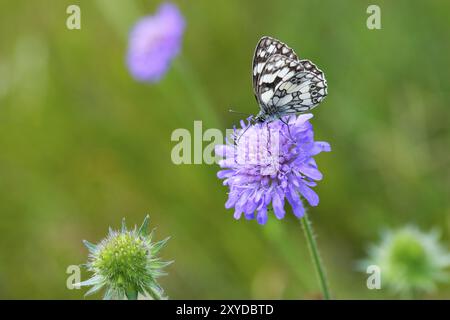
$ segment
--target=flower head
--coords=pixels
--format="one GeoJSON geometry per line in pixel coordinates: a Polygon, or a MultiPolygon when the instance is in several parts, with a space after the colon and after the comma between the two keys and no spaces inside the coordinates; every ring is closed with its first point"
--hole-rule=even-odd
{"type": "Polygon", "coordinates": [[[450,275],[443,270],[450,265],[450,254],[439,242],[439,236],[437,232],[433,232],[425,233],[412,226],[407,226],[396,231],[385,231],[380,242],[370,248],[368,258],[360,264],[364,267],[370,265],[376,265],[380,268],[382,283],[396,293],[402,294],[407,297],[412,297],[415,293],[426,292],[432,292],[435,288],[437,282],[446,281],[450,280],[450,275]]]}
{"type": "Polygon", "coordinates": [[[183,17],[176,5],[169,3],[164,3],[159,8],[155,15],[145,17],[138,21],[130,33],[127,60],[129,71],[136,80],[148,82],[158,82],[166,72],[169,67],[172,60],[180,51],[182,38],[185,26],[185,22],[183,17]]]}
{"type": "Polygon", "coordinates": [[[121,232],[110,229],[108,237],[102,240],[99,244],[95,245],[87,241],[83,241],[90,253],[88,262],[86,266],[89,271],[93,272],[93,276],[90,279],[78,284],[82,286],[93,286],[85,295],[93,294],[103,288],[107,289],[104,296],[105,299],[136,299],[138,294],[145,296],[149,295],[154,299],[162,299],[163,291],[156,280],[160,276],[166,274],[160,270],[172,262],[164,262],[156,256],[160,250],[165,244],[169,238],[163,240],[152,244],[152,239],[153,231],[148,234],[148,229],[149,217],[147,216],[139,230],[136,227],[132,230],[128,230],[123,219],[121,232]]]}
{"type": "Polygon", "coordinates": [[[322,176],[313,157],[323,151],[330,151],[330,145],[325,142],[314,141],[313,128],[309,121],[313,114],[304,114],[297,117],[293,116],[267,123],[261,123],[250,125],[241,122],[242,130],[236,130],[227,145],[216,145],[216,154],[224,158],[218,163],[223,170],[218,172],[218,178],[224,179],[223,184],[230,188],[228,200],[225,205],[227,209],[235,207],[234,218],[239,219],[243,212],[247,219],[257,219],[258,223],[265,224],[268,218],[267,212],[270,204],[273,208],[274,214],[279,220],[285,216],[285,198],[291,206],[295,215],[300,218],[304,215],[304,208],[300,197],[305,198],[311,206],[318,206],[319,198],[312,188],[317,185],[315,181],[321,180],[322,176]]]}

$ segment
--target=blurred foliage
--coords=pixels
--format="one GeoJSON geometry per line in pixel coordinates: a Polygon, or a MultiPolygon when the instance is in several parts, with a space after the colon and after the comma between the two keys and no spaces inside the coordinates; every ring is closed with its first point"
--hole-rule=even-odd
{"type": "MultiPolygon", "coordinates": [[[[331,143],[334,152],[316,157],[325,179],[316,189],[321,197],[321,205],[310,210],[335,298],[393,298],[384,290],[367,290],[365,274],[357,271],[355,261],[363,257],[368,243],[377,239],[380,229],[413,223],[424,229],[435,227],[442,231],[444,244],[448,247],[450,236],[450,143],[449,120],[450,116],[449,41],[450,1],[305,1],[291,0],[269,1],[176,1],[188,20],[182,53],[161,83],[154,86],[136,83],[127,72],[125,64],[126,36],[135,20],[155,10],[158,2],[144,0],[60,1],[48,0],[26,1],[0,1],[0,298],[47,298],[74,299],[83,297],[83,290],[67,290],[66,285],[66,267],[86,261],[87,253],[81,240],[100,241],[109,226],[117,228],[123,216],[131,224],[138,224],[149,212],[152,225],[158,226],[156,237],[173,236],[163,255],[164,260],[176,260],[160,283],[171,298],[317,298],[318,286],[299,223],[292,215],[281,221],[272,218],[264,228],[253,221],[234,221],[231,211],[224,210],[226,190],[215,176],[219,167],[212,165],[173,165],[170,159],[172,131],[177,128],[193,129],[193,120],[203,120],[203,129],[214,127],[224,130],[238,122],[237,115],[226,112],[231,106],[243,112],[257,113],[250,77],[253,49],[261,35],[271,35],[289,44],[302,57],[311,59],[326,72],[330,96],[313,112],[316,137],[331,143]],[[70,3],[81,6],[82,30],[66,29],[66,8],[70,3]],[[366,29],[367,5],[375,3],[381,6],[382,30],[366,29]]],[[[438,292],[427,298],[450,298],[450,286],[440,286],[438,292]]]]}

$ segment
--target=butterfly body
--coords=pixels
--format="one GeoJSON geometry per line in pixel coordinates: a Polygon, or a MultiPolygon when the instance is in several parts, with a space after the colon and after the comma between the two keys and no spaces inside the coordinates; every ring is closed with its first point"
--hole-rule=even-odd
{"type": "Polygon", "coordinates": [[[286,115],[295,114],[308,111],[318,105],[327,95],[327,84],[323,72],[309,60],[300,60],[295,52],[285,44],[278,40],[267,36],[260,39],[256,48],[253,59],[253,86],[255,97],[260,107],[260,111],[253,120],[256,122],[269,122],[281,118],[286,115]]]}

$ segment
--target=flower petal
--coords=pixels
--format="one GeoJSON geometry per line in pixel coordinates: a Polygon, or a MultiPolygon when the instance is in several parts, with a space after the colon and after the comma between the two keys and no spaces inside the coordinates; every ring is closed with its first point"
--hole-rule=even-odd
{"type": "Polygon", "coordinates": [[[246,220],[251,220],[255,218],[254,212],[247,214],[246,212],[245,216],[246,220]]]}
{"type": "Polygon", "coordinates": [[[233,156],[235,152],[235,148],[229,145],[216,145],[214,150],[216,155],[222,157],[226,158],[233,157],[233,156]]]}
{"type": "Polygon", "coordinates": [[[258,204],[259,203],[255,202],[255,193],[257,192],[254,192],[248,199],[244,210],[245,214],[249,214],[253,213],[256,209],[258,204]]]}
{"type": "Polygon", "coordinates": [[[303,164],[299,166],[299,171],[309,178],[316,180],[321,180],[323,177],[322,173],[315,167],[309,165],[303,164]]]}
{"type": "Polygon", "coordinates": [[[241,215],[242,215],[242,211],[235,210],[234,217],[236,220],[240,219],[241,215]]]}
{"type": "Polygon", "coordinates": [[[247,190],[242,193],[241,193],[239,197],[240,197],[235,206],[236,209],[238,209],[243,212],[248,198],[250,195],[250,191],[247,190]]]}
{"type": "Polygon", "coordinates": [[[293,210],[294,215],[299,218],[303,217],[304,213],[304,208],[298,195],[296,191],[291,188],[290,189],[286,194],[287,199],[291,206],[293,210]]]}
{"type": "Polygon", "coordinates": [[[311,156],[317,155],[318,154],[322,152],[329,152],[331,151],[331,147],[329,143],[321,141],[315,141],[312,148],[310,151],[311,156]]]}
{"type": "Polygon", "coordinates": [[[259,224],[265,224],[267,222],[268,218],[267,211],[267,207],[263,206],[260,210],[258,210],[257,216],[257,220],[259,224]]]}
{"type": "Polygon", "coordinates": [[[221,168],[233,168],[236,163],[235,159],[233,158],[227,158],[225,159],[219,160],[219,162],[218,163],[221,168]]]}
{"type": "Polygon", "coordinates": [[[217,177],[220,179],[228,178],[228,177],[234,173],[234,170],[221,170],[217,173],[217,177]]]}
{"type": "Polygon", "coordinates": [[[311,206],[317,206],[319,202],[319,198],[316,192],[304,184],[302,183],[299,188],[299,191],[302,195],[308,202],[311,206]]]}
{"type": "Polygon", "coordinates": [[[225,204],[225,208],[228,209],[229,209],[235,206],[236,202],[240,199],[239,194],[238,192],[230,192],[229,195],[227,202],[225,204]]]}
{"type": "Polygon", "coordinates": [[[296,120],[294,125],[297,127],[303,126],[309,119],[313,118],[313,114],[309,113],[305,113],[307,114],[302,114],[298,116],[296,120]]]}
{"type": "Polygon", "coordinates": [[[284,195],[282,198],[279,193],[280,192],[274,192],[274,194],[272,200],[272,204],[274,211],[275,216],[279,219],[281,219],[285,216],[284,203],[284,195]]]}

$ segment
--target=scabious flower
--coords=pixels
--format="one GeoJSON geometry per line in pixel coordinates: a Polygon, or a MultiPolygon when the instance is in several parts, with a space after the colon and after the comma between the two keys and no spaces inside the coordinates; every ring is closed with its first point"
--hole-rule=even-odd
{"type": "Polygon", "coordinates": [[[172,60],[180,51],[183,34],[185,26],[185,20],[176,5],[169,3],[164,3],[159,8],[155,15],[145,17],[136,23],[131,32],[129,38],[129,45],[127,57],[127,62],[129,70],[132,75],[136,80],[146,82],[158,82],[166,72],[169,67],[172,60]]]}
{"type": "Polygon", "coordinates": [[[105,287],[105,292],[104,299],[137,299],[139,293],[145,297],[149,296],[154,299],[163,299],[163,291],[157,282],[157,278],[166,274],[161,270],[172,262],[163,262],[157,255],[162,247],[165,245],[169,238],[153,243],[152,240],[153,231],[149,233],[148,230],[149,216],[146,216],[143,223],[139,229],[135,228],[131,230],[126,229],[125,220],[122,221],[122,227],[120,231],[109,230],[108,236],[98,244],[95,245],[87,241],[83,241],[90,253],[88,262],[85,267],[94,274],[90,279],[80,283],[79,286],[93,286],[85,295],[93,294],[105,287]]]}
{"type": "Polygon", "coordinates": [[[236,130],[226,145],[218,145],[215,150],[217,155],[224,158],[218,162],[222,170],[218,172],[218,176],[230,190],[228,200],[225,205],[227,209],[235,207],[234,218],[239,219],[243,213],[246,219],[257,219],[258,223],[265,224],[268,218],[268,209],[271,204],[275,215],[279,220],[285,216],[285,198],[291,206],[295,215],[299,218],[304,215],[304,208],[301,197],[307,200],[311,206],[317,206],[319,202],[319,197],[312,188],[317,185],[315,181],[321,180],[322,176],[313,157],[323,151],[330,151],[330,145],[326,142],[314,141],[313,127],[309,121],[313,116],[312,114],[304,114],[297,116],[291,116],[268,123],[260,123],[252,125],[241,122],[242,129],[236,130]]]}
{"type": "Polygon", "coordinates": [[[432,231],[427,233],[421,231],[413,226],[407,226],[397,230],[384,231],[380,242],[370,247],[368,258],[360,263],[360,266],[366,268],[370,265],[376,265],[380,268],[381,274],[381,286],[385,286],[395,293],[408,297],[413,297],[420,293],[430,293],[435,290],[437,282],[450,281],[450,276],[444,269],[450,266],[450,254],[439,242],[439,233],[432,231]]]}

